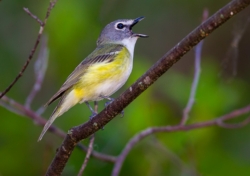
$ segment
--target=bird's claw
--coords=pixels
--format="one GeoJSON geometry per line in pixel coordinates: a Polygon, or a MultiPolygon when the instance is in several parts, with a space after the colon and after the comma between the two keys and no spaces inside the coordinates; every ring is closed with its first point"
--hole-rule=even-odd
{"type": "Polygon", "coordinates": [[[106,102],[105,104],[105,108],[114,101],[113,97],[112,99],[106,102]]]}
{"type": "MultiPolygon", "coordinates": [[[[106,102],[105,104],[105,108],[115,100],[113,99],[111,100],[106,102]]],[[[121,117],[124,117],[124,110],[122,110],[120,114],[121,114],[121,117]]]]}
{"type": "Polygon", "coordinates": [[[124,117],[124,110],[122,110],[120,114],[121,114],[121,118],[124,117]]]}
{"type": "Polygon", "coordinates": [[[89,116],[90,120],[91,120],[98,114],[94,112],[93,111],[90,117],[89,116]]]}

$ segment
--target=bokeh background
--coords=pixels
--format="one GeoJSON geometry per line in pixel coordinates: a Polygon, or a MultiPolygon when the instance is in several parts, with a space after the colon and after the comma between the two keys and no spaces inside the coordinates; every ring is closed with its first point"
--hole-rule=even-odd
{"type": "MultiPolygon", "coordinates": [[[[148,34],[150,38],[138,40],[135,50],[133,72],[125,86],[112,97],[116,97],[140,77],[147,69],[201,22],[203,11],[206,7],[211,15],[230,0],[178,0],[136,1],[128,0],[124,1],[108,0],[104,1],[90,0],[77,0],[73,1],[59,0],[49,18],[44,33],[48,38],[49,57],[47,70],[42,88],[33,101],[31,108],[36,110],[45,104],[48,100],[60,87],[71,72],[96,46],[96,41],[102,28],[111,21],[123,18],[135,18],[141,16],[147,17],[132,30],[136,32],[148,34]]],[[[125,161],[120,175],[188,175],[221,176],[248,175],[250,171],[250,125],[239,129],[224,129],[217,127],[211,127],[185,132],[163,133],[148,137],[139,143],[131,152],[125,161]]],[[[246,29],[236,50],[231,48],[230,44],[233,39],[233,34],[246,26],[250,8],[247,8],[205,39],[202,54],[202,71],[196,97],[196,102],[191,112],[189,123],[212,119],[249,104],[250,94],[250,56],[249,50],[250,27],[246,29]],[[237,68],[237,74],[233,74],[233,68],[237,68]]],[[[108,124],[105,129],[97,132],[94,148],[97,151],[112,155],[118,155],[131,137],[141,130],[153,126],[175,125],[180,121],[183,110],[187,102],[193,77],[194,63],[194,50],[186,55],[152,86],[126,108],[124,118],[117,117],[108,124]]],[[[0,106],[0,176],[17,175],[44,175],[46,170],[63,139],[48,132],[42,141],[38,143],[37,139],[42,129],[30,119],[11,112],[0,106]]],[[[20,71],[30,52],[35,42],[39,28],[38,23],[23,11],[23,6],[27,8],[41,19],[45,16],[49,1],[15,0],[9,1],[1,0],[0,8],[0,91],[4,90],[20,71]]],[[[7,95],[19,103],[24,104],[35,82],[34,69],[34,64],[37,57],[38,50],[23,76],[7,95]]],[[[77,105],[58,119],[53,123],[65,131],[88,120],[90,113],[85,105],[77,105]]],[[[85,171],[84,175],[110,175],[114,164],[101,161],[92,157],[89,162],[85,171]]],[[[62,175],[76,175],[86,155],[81,150],[75,149],[62,175]]],[[[48,118],[57,104],[53,103],[44,113],[43,117],[48,118]]],[[[99,109],[103,109],[104,102],[100,102],[99,109]]],[[[87,145],[90,140],[86,140],[82,142],[87,145]]],[[[243,116],[233,123],[242,120],[243,116]]]]}

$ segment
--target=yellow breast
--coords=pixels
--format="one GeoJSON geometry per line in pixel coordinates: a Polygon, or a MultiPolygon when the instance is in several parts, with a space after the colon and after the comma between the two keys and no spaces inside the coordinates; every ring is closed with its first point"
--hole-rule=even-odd
{"type": "Polygon", "coordinates": [[[120,87],[124,85],[128,78],[132,70],[133,62],[133,61],[130,54],[128,50],[124,47],[111,62],[101,62],[95,63],[87,68],[86,72],[85,73],[81,78],[78,84],[75,85],[73,89],[76,97],[82,102],[87,101],[94,101],[102,99],[99,95],[105,96],[109,96],[116,92],[120,87]]]}

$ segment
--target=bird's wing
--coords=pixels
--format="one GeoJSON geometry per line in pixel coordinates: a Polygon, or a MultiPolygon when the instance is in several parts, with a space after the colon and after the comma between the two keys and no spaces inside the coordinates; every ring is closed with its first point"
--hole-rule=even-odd
{"type": "Polygon", "coordinates": [[[81,77],[81,76],[85,74],[85,72],[89,66],[95,63],[102,62],[112,62],[115,57],[124,47],[123,45],[115,44],[108,44],[104,45],[101,45],[96,48],[92,53],[77,66],[74,71],[70,74],[65,82],[56,94],[54,94],[51,98],[45,105],[46,106],[50,105],[53,102],[57,99],[59,98],[68,90],[74,85],[78,82],[81,77]]]}

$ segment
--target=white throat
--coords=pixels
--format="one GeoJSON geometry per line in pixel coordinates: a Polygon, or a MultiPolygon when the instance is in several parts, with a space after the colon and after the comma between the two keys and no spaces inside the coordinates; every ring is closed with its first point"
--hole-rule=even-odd
{"type": "Polygon", "coordinates": [[[131,37],[129,38],[123,39],[121,42],[121,44],[125,46],[128,50],[130,53],[132,59],[133,59],[134,51],[135,44],[138,38],[136,37],[131,37]]]}

